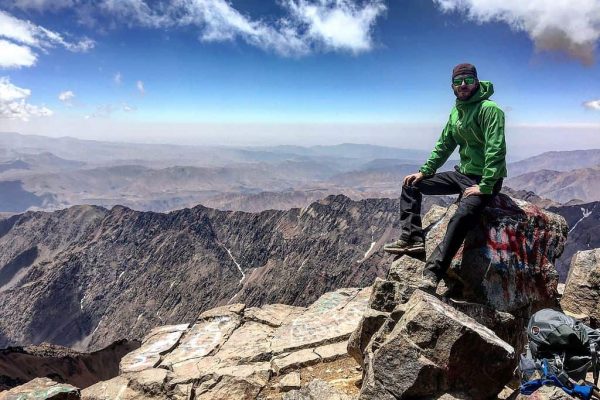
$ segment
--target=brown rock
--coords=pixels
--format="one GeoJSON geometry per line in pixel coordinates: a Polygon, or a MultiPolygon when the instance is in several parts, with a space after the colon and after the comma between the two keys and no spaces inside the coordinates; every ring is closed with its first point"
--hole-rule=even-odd
{"type": "Polygon", "coordinates": [[[365,373],[360,399],[400,399],[436,397],[448,393],[464,393],[472,398],[482,399],[491,397],[500,392],[505,384],[511,377],[515,362],[515,351],[510,345],[499,338],[490,330],[469,317],[434,297],[417,290],[407,303],[403,305],[398,322],[390,329],[381,328],[373,341],[378,345],[368,348],[365,358],[365,373]]]}
{"type": "Polygon", "coordinates": [[[7,391],[0,393],[0,400],[73,400],[77,400],[81,398],[79,389],[71,385],[58,383],[47,378],[36,378],[24,384],[7,391]]]}
{"type": "Polygon", "coordinates": [[[335,343],[321,346],[314,349],[314,352],[320,357],[322,362],[328,362],[332,361],[348,356],[347,348],[348,344],[347,341],[343,341],[335,343]]]}
{"type": "Polygon", "coordinates": [[[299,307],[280,304],[268,304],[261,307],[255,307],[247,308],[244,312],[244,320],[259,322],[274,327],[280,327],[286,320],[294,318],[306,310],[306,307],[299,307]]]}
{"type": "Polygon", "coordinates": [[[276,357],[271,360],[271,367],[276,374],[282,374],[292,370],[318,363],[321,361],[319,356],[311,349],[304,349],[292,353],[279,356],[276,357]]]}
{"type": "Polygon", "coordinates": [[[328,383],[318,379],[313,379],[307,386],[300,389],[291,391],[283,395],[283,400],[354,400],[354,398],[341,392],[328,383]]]}
{"type": "Polygon", "coordinates": [[[563,309],[574,314],[583,314],[589,316],[591,326],[594,328],[600,328],[600,249],[589,250],[577,252],[573,257],[571,261],[571,265],[567,279],[564,293],[560,303],[563,309]]]}
{"type": "Polygon", "coordinates": [[[203,357],[212,353],[222,345],[236,328],[240,325],[241,318],[238,314],[230,313],[227,315],[219,316],[208,319],[204,319],[193,325],[191,329],[187,332],[179,344],[173,351],[166,355],[161,363],[163,367],[170,368],[173,364],[180,363],[186,360],[203,357]]]}
{"type": "Polygon", "coordinates": [[[272,342],[272,350],[274,354],[336,342],[348,338],[357,325],[366,309],[370,293],[370,288],[360,289],[342,289],[324,294],[302,314],[278,328],[275,332],[272,342]]]}
{"type": "Polygon", "coordinates": [[[218,351],[216,355],[223,363],[232,364],[242,364],[257,361],[268,361],[271,357],[271,351],[270,340],[275,330],[273,327],[260,323],[250,321],[245,323],[233,332],[225,343],[218,351]]]}
{"type": "Polygon", "coordinates": [[[301,378],[300,373],[296,372],[290,372],[290,373],[282,377],[279,384],[280,390],[286,392],[292,390],[301,388],[301,378]]]}
{"type": "Polygon", "coordinates": [[[155,367],[160,363],[161,355],[173,349],[179,341],[183,333],[183,330],[170,330],[166,326],[165,329],[148,336],[148,339],[144,342],[140,348],[124,356],[120,363],[120,371],[123,373],[139,371],[155,367]]]}
{"type": "Polygon", "coordinates": [[[203,312],[199,315],[199,320],[203,320],[213,318],[226,316],[230,316],[232,313],[235,314],[241,315],[245,308],[245,304],[241,303],[233,303],[235,304],[230,304],[213,308],[203,312]]]}

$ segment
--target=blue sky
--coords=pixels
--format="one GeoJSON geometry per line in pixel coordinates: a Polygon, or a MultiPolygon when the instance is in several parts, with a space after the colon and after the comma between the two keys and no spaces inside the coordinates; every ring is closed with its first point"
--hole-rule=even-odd
{"type": "MultiPolygon", "coordinates": [[[[9,42],[11,52],[0,51],[0,73],[4,87],[4,101],[0,90],[0,128],[58,136],[65,135],[100,138],[108,130],[119,132],[118,138],[144,141],[144,127],[154,126],[149,140],[179,141],[170,131],[184,125],[193,142],[203,143],[203,133],[194,132],[193,126],[238,126],[227,140],[244,145],[248,124],[339,124],[343,125],[380,124],[439,125],[445,121],[455,98],[450,88],[450,71],[456,63],[467,61],[477,65],[480,79],[493,81],[496,93],[493,98],[505,109],[508,126],[539,126],[593,129],[600,135],[600,70],[595,60],[600,32],[600,1],[582,0],[576,10],[566,2],[529,1],[530,8],[521,6],[518,1],[420,0],[251,0],[227,2],[223,0],[180,0],[160,3],[140,0],[106,0],[94,2],[83,0],[0,0],[4,28],[0,28],[0,46],[9,42]],[[16,87],[23,95],[5,95],[16,87]],[[24,55],[17,47],[30,49],[24,55]],[[103,127],[95,133],[91,126],[103,127]]],[[[263,140],[287,142],[284,129],[263,140]]],[[[580,147],[597,146],[586,139],[580,147]]],[[[344,141],[343,135],[328,142],[344,141]]]]}

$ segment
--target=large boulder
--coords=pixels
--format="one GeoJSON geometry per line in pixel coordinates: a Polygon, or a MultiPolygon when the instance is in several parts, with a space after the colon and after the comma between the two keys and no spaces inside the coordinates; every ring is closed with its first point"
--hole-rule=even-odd
{"type": "Polygon", "coordinates": [[[589,318],[590,325],[596,328],[600,328],[600,249],[595,249],[591,250],[578,252],[573,256],[563,296],[561,300],[561,305],[564,310],[577,315],[583,314],[589,318]]]}
{"type": "Polygon", "coordinates": [[[419,398],[436,398],[446,393],[464,393],[468,398],[487,399],[498,394],[511,378],[515,363],[515,352],[512,346],[502,340],[490,330],[473,319],[433,296],[416,290],[407,303],[398,306],[390,315],[387,321],[374,336],[365,350],[364,377],[360,400],[388,400],[419,398]]]}
{"type": "Polygon", "coordinates": [[[80,390],[73,386],[62,383],[58,383],[47,378],[36,378],[20,386],[18,386],[8,391],[0,393],[0,400],[76,400],[80,399],[80,390]]]}
{"type": "MultiPolygon", "coordinates": [[[[476,227],[468,233],[464,243],[452,261],[450,273],[463,287],[462,294],[467,300],[491,306],[496,310],[520,314],[529,314],[531,310],[556,305],[557,294],[558,275],[553,263],[555,259],[561,255],[566,241],[568,228],[565,219],[559,215],[543,210],[532,204],[499,194],[484,211],[476,227]]],[[[444,237],[448,223],[456,210],[457,206],[452,204],[438,221],[426,215],[425,220],[433,220],[426,236],[426,252],[428,257],[444,237]]],[[[441,211],[437,208],[429,212],[439,217],[441,211]]]]}

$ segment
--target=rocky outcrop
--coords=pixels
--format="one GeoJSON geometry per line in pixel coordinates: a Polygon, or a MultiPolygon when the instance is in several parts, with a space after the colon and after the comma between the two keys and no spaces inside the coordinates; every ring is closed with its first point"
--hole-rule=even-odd
{"type": "MultiPolygon", "coordinates": [[[[369,289],[342,289],[325,294],[307,308],[276,304],[258,308],[246,308],[244,304],[234,304],[204,311],[190,327],[186,324],[156,328],[147,335],[140,348],[126,355],[121,361],[119,377],[101,382],[83,390],[81,398],[90,400],[111,399],[118,392],[123,400],[148,398],[163,399],[188,399],[193,392],[194,399],[254,399],[269,387],[275,378],[300,369],[347,358],[347,340],[367,308],[370,293],[369,289]]],[[[286,383],[283,379],[278,385],[282,390],[286,383]]]]}
{"type": "MultiPolygon", "coordinates": [[[[449,278],[437,288],[444,301],[416,290],[425,264],[424,259],[402,256],[393,261],[386,279],[377,279],[374,284],[368,310],[351,336],[348,351],[365,370],[360,399],[443,398],[494,398],[510,379],[516,364],[516,354],[522,349],[525,341],[523,328],[531,312],[543,306],[557,303],[557,275],[553,263],[560,254],[566,238],[566,223],[560,216],[544,211],[533,205],[501,195],[486,211],[477,228],[467,236],[465,243],[453,260],[449,278]]],[[[426,230],[426,249],[428,256],[441,240],[454,210],[455,206],[448,208],[434,207],[423,219],[426,230]]]]}
{"type": "Polygon", "coordinates": [[[193,321],[199,312],[224,304],[241,302],[251,307],[274,303],[306,306],[318,299],[322,294],[343,287],[365,287],[387,271],[387,258],[380,250],[383,244],[398,235],[399,199],[372,199],[356,202],[342,195],[327,198],[302,209],[253,213],[219,211],[200,206],[168,213],[138,212],[121,206],[108,210],[99,207],[81,206],[51,213],[30,212],[0,221],[0,322],[0,347],[36,344],[47,342],[87,351],[99,349],[123,338],[140,341],[153,327],[193,321]]]}
{"type": "Polygon", "coordinates": [[[0,350],[0,391],[7,390],[27,382],[37,377],[50,377],[58,382],[70,384],[79,388],[84,388],[102,380],[107,380],[119,374],[119,362],[123,356],[139,347],[139,342],[130,342],[122,340],[112,344],[101,350],[90,353],[81,353],[67,348],[46,344],[38,346],[16,347],[0,350]]]}
{"type": "Polygon", "coordinates": [[[0,392],[0,400],[76,400],[80,399],[80,390],[72,385],[58,383],[47,378],[37,378],[25,384],[4,392],[0,392]]]}
{"type": "Polygon", "coordinates": [[[564,310],[578,316],[581,319],[588,320],[590,325],[594,328],[600,328],[600,249],[595,249],[591,250],[578,252],[573,256],[569,273],[562,298],[560,304],[564,310]]]}
{"type": "Polygon", "coordinates": [[[461,393],[470,398],[486,399],[498,394],[511,376],[514,368],[515,354],[514,348],[499,338],[490,330],[466,315],[430,295],[416,290],[407,303],[400,305],[393,311],[389,320],[373,337],[366,349],[364,362],[365,374],[360,396],[361,400],[376,399],[381,400],[388,399],[433,398],[448,393],[461,393]],[[485,354],[485,360],[480,356],[485,354]]]}
{"type": "MultiPolygon", "coordinates": [[[[514,313],[530,307],[537,309],[549,306],[556,306],[558,275],[554,266],[555,259],[561,255],[567,238],[567,223],[562,217],[520,200],[516,200],[504,195],[499,195],[486,209],[476,228],[469,232],[462,247],[452,261],[450,284],[456,283],[462,285],[461,294],[466,300],[487,305],[496,310],[514,313]]],[[[455,209],[453,205],[443,215],[441,219],[432,224],[427,234],[426,248],[428,257],[444,236],[448,223],[455,209]]],[[[430,211],[431,218],[439,209],[430,211]]],[[[525,310],[525,314],[529,315],[529,310],[525,310]]]]}

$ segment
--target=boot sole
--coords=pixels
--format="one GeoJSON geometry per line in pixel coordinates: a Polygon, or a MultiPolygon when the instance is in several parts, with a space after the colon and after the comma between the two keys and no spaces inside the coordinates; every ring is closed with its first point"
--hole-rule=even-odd
{"type": "Polygon", "coordinates": [[[388,249],[384,248],[384,251],[389,253],[392,254],[414,254],[425,253],[425,248],[422,246],[414,246],[416,247],[412,247],[404,249],[388,249]]]}

